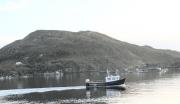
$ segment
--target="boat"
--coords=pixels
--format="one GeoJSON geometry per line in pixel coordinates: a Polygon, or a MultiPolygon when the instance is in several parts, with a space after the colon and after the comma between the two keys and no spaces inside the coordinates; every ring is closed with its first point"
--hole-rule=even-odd
{"type": "Polygon", "coordinates": [[[93,87],[106,87],[107,88],[120,87],[124,86],[126,78],[120,78],[120,74],[119,76],[116,72],[116,75],[110,75],[109,71],[107,69],[107,76],[105,77],[105,81],[97,81],[93,82],[95,81],[91,81],[88,79],[87,78],[85,82],[86,84],[86,88],[93,87]]]}

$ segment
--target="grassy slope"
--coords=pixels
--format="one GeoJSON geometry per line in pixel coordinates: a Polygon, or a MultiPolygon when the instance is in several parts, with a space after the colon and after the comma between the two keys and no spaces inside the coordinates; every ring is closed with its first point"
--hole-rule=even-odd
{"type": "Polygon", "coordinates": [[[70,71],[104,70],[108,67],[113,69],[117,68],[120,69],[128,67],[134,67],[134,66],[148,63],[149,64],[163,64],[165,65],[174,63],[179,62],[180,54],[179,52],[172,51],[166,50],[160,50],[154,49],[150,47],[145,46],[143,47],[127,43],[113,39],[103,34],[95,32],[90,31],[70,32],[66,31],[48,30],[39,30],[29,34],[28,36],[21,40],[18,40],[4,47],[0,51],[0,70],[3,70],[3,72],[8,72],[7,70],[13,71],[13,73],[21,72],[25,70],[31,72],[32,70],[35,72],[49,71],[53,71],[59,69],[70,71]],[[20,61],[24,63],[23,68],[15,66],[15,62],[20,61]]]}

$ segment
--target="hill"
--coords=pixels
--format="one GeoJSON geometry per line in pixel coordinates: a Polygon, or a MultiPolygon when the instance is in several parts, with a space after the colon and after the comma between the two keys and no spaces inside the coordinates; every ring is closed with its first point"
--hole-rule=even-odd
{"type": "Polygon", "coordinates": [[[18,40],[0,49],[0,71],[1,75],[20,75],[26,73],[31,74],[41,72],[48,72],[60,70],[64,72],[72,72],[95,71],[104,71],[108,68],[113,70],[118,69],[122,70],[125,68],[134,68],[134,67],[147,64],[152,65],[169,66],[174,65],[180,62],[180,53],[175,51],[155,49],[149,46],[140,46],[131,44],[117,40],[100,33],[91,31],[83,31],[75,32],[52,30],[38,30],[31,33],[22,40],[18,40]]]}

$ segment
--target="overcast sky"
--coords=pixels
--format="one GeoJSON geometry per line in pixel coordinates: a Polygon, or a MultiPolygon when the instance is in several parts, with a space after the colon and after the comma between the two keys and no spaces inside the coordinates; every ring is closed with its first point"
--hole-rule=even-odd
{"type": "Polygon", "coordinates": [[[62,30],[73,31],[88,30],[100,32],[106,34],[119,40],[135,44],[142,45],[149,45],[155,48],[169,49],[176,50],[180,51],[180,0],[0,0],[0,47],[1,47],[18,39],[21,39],[33,31],[41,29],[56,30],[62,30]]]}

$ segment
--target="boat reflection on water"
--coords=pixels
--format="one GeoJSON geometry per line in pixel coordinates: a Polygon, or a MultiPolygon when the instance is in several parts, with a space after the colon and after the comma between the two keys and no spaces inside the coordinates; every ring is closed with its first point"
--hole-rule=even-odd
{"type": "Polygon", "coordinates": [[[114,86],[114,87],[107,88],[103,87],[105,88],[100,87],[102,88],[96,87],[94,87],[86,89],[86,95],[87,99],[93,98],[98,96],[99,94],[99,97],[106,96],[108,99],[108,97],[112,97],[121,96],[121,91],[124,91],[125,89],[125,87],[118,86],[114,86]]]}
{"type": "Polygon", "coordinates": [[[121,96],[121,92],[113,89],[110,89],[106,90],[106,96],[108,97],[112,97],[121,96]]]}

